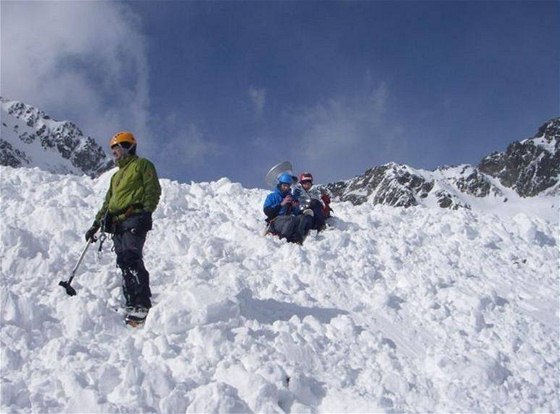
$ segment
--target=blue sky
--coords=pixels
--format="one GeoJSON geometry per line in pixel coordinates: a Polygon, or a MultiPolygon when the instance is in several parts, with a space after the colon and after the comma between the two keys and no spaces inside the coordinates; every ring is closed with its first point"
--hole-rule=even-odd
{"type": "Polygon", "coordinates": [[[138,134],[140,153],[155,161],[161,176],[185,182],[214,180],[225,176],[248,187],[264,187],[264,175],[276,162],[291,160],[296,173],[307,169],[322,183],[351,178],[369,168],[393,161],[428,170],[446,164],[477,163],[490,152],[504,150],[510,142],[532,136],[541,124],[560,113],[560,2],[455,1],[247,2],[185,2],[181,1],[107,2],[46,2],[1,2],[2,36],[2,95],[37,106],[58,119],[71,119],[102,144],[116,130],[129,129],[138,134]]]}

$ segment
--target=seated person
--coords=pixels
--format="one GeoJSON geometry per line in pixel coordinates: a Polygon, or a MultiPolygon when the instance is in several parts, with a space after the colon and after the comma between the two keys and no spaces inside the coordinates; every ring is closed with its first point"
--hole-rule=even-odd
{"type": "Polygon", "coordinates": [[[314,219],[312,228],[320,231],[325,228],[325,219],[330,217],[330,197],[326,194],[322,194],[317,189],[313,189],[313,178],[312,174],[308,172],[304,172],[300,176],[299,184],[294,189],[292,193],[293,197],[297,200],[301,208],[308,208],[312,210],[314,214],[314,219]]]}
{"type": "Polygon", "coordinates": [[[293,175],[286,173],[282,173],[278,178],[278,183],[276,189],[268,195],[264,203],[263,210],[267,218],[266,220],[269,225],[268,232],[277,235],[281,238],[285,238],[289,242],[302,243],[309,231],[313,223],[313,212],[309,209],[302,211],[297,204],[290,192],[294,179],[293,175]]]}

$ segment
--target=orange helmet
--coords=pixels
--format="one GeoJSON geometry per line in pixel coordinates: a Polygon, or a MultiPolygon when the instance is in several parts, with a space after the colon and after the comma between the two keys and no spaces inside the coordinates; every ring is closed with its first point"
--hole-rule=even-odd
{"type": "Polygon", "coordinates": [[[114,146],[115,145],[125,143],[129,143],[130,145],[134,145],[138,144],[134,136],[131,132],[127,131],[122,131],[117,133],[111,138],[110,143],[110,147],[114,146]]]}

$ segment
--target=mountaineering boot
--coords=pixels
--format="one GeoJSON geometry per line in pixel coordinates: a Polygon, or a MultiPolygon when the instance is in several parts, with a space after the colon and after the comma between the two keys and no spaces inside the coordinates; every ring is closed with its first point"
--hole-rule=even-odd
{"type": "Polygon", "coordinates": [[[130,326],[135,327],[143,325],[147,317],[149,310],[148,308],[141,306],[136,306],[129,312],[127,314],[125,318],[125,323],[130,326]]]}

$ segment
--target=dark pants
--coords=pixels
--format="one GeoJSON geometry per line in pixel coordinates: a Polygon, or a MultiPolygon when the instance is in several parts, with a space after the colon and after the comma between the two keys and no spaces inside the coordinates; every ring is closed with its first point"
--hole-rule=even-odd
{"type": "Polygon", "coordinates": [[[149,285],[149,274],[144,265],[143,258],[143,248],[147,233],[151,228],[151,214],[147,213],[142,213],[133,215],[120,224],[113,238],[114,245],[117,258],[117,265],[121,268],[123,279],[123,292],[127,306],[139,306],[151,308],[151,291],[149,285]]]}
{"type": "Polygon", "coordinates": [[[281,238],[285,238],[289,242],[302,243],[305,237],[311,228],[313,223],[313,217],[306,215],[302,215],[294,216],[291,215],[287,216],[277,216],[272,222],[270,226],[270,231],[275,234],[276,234],[281,238]]]}
{"type": "Polygon", "coordinates": [[[325,228],[325,220],[322,203],[316,199],[312,199],[308,207],[313,211],[314,215],[313,219],[313,223],[311,228],[320,231],[325,228]]]}

